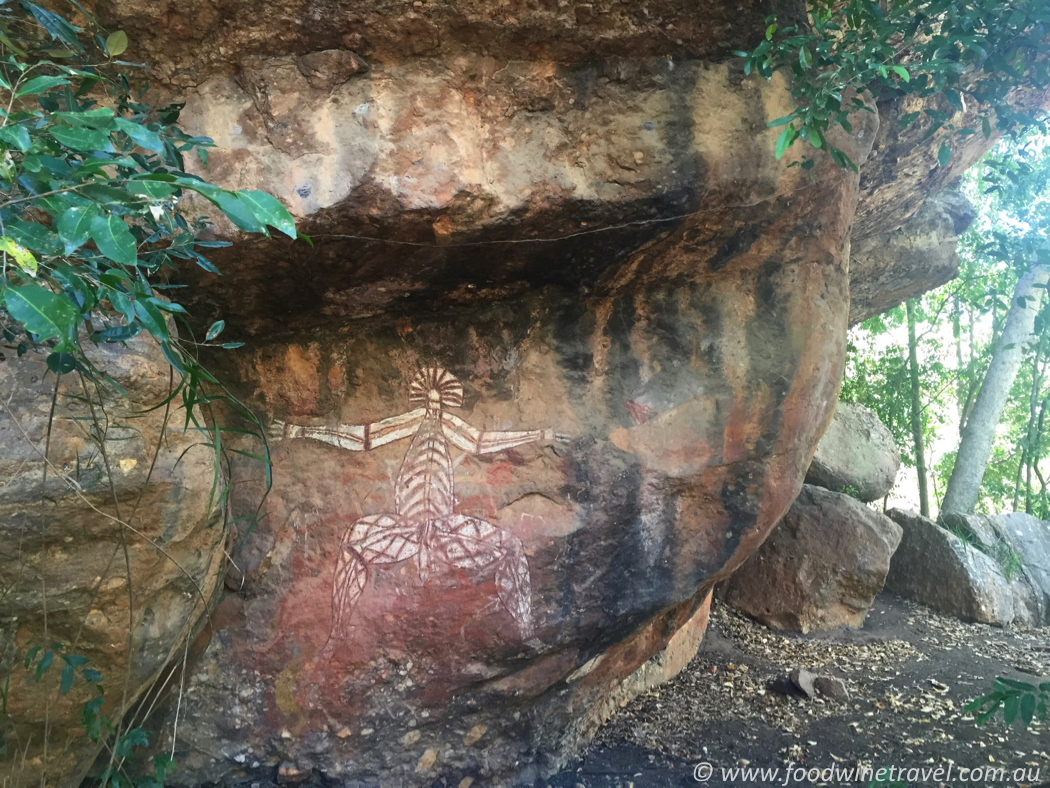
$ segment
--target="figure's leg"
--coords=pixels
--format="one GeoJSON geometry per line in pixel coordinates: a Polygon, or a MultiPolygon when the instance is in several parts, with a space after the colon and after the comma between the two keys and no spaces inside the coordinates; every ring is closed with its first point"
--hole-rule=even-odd
{"type": "Polygon", "coordinates": [[[395,515],[382,514],[365,516],[357,520],[347,529],[341,541],[332,594],[332,626],[329,643],[349,637],[349,625],[356,603],[364,591],[371,567],[394,564],[412,558],[419,552],[419,530],[395,515]]]}
{"type": "Polygon", "coordinates": [[[478,575],[493,569],[500,602],[516,622],[523,640],[532,635],[531,599],[531,577],[526,555],[521,541],[511,533],[475,517],[464,515],[453,515],[432,535],[432,544],[436,559],[478,575]]]}

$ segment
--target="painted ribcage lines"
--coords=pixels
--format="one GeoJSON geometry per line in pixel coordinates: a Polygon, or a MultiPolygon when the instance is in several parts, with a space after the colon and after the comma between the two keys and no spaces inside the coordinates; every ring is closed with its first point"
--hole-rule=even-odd
{"type": "Polygon", "coordinates": [[[401,467],[395,491],[395,511],[409,523],[420,525],[452,517],[454,504],[454,476],[448,442],[444,434],[439,413],[425,417],[413,439],[401,467]]]}

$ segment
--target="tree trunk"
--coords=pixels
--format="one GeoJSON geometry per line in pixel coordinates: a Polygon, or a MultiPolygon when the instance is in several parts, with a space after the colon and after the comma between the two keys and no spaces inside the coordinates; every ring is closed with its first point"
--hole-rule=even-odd
{"type": "Polygon", "coordinates": [[[909,300],[906,304],[909,350],[909,374],[911,385],[911,426],[914,446],[916,473],[917,471],[921,515],[929,518],[929,505],[921,417],[921,405],[917,351],[916,326],[914,311],[914,300],[909,300]]]}
{"type": "Polygon", "coordinates": [[[966,399],[966,384],[963,374],[964,366],[962,344],[961,307],[959,296],[955,294],[953,302],[953,332],[955,341],[957,380],[956,393],[960,427],[964,421],[962,415],[965,409],[966,399]]]}
{"type": "Polygon", "coordinates": [[[1003,328],[983,382],[965,426],[956,460],[941,507],[941,511],[971,513],[979,495],[980,488],[990,455],[995,432],[1024,354],[1023,343],[1030,341],[1040,301],[1041,289],[1046,284],[1050,271],[1042,266],[1035,266],[1024,273],[1019,280],[1003,328]]]}

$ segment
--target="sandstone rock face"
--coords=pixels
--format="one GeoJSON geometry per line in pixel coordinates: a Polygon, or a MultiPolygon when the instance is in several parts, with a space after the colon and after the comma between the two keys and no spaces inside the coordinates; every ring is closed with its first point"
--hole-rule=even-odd
{"type": "Polygon", "coordinates": [[[890,564],[890,559],[901,538],[901,528],[888,518],[850,497],[807,485],[763,545],[727,580],[725,600],[739,610],[774,628],[810,632],[845,626],[860,628],[876,595],[882,590],[890,564]]]}
{"type": "Polygon", "coordinates": [[[933,522],[912,512],[894,509],[887,513],[904,531],[900,545],[892,560],[885,587],[902,596],[941,612],[969,621],[1001,625],[1011,624],[1018,612],[1014,590],[1001,573],[999,566],[994,559],[967,544],[957,536],[933,522]]]}
{"type": "Polygon", "coordinates": [[[1020,511],[991,516],[943,513],[940,519],[943,525],[964,534],[983,550],[1018,574],[1017,585],[1029,587],[1030,593],[1024,595],[1026,604],[1022,606],[1030,615],[1033,624],[1050,623],[1050,524],[1020,511]]]}
{"type": "Polygon", "coordinates": [[[899,227],[888,232],[873,234],[853,241],[850,260],[851,290],[850,325],[854,325],[888,310],[912,297],[945,284],[956,276],[960,264],[956,251],[957,239],[973,221],[975,215],[973,207],[961,193],[951,189],[946,189],[927,199],[916,212],[899,227]]]}
{"type": "Polygon", "coordinates": [[[841,493],[846,487],[852,487],[860,500],[869,502],[885,496],[894,485],[901,460],[892,435],[873,412],[859,404],[839,402],[830,425],[818,444],[812,462],[806,476],[806,483],[841,493]]]}
{"type": "MultiPolygon", "coordinates": [[[[844,354],[847,284],[844,256],[857,177],[822,163],[814,181],[772,155],[776,135],[761,124],[727,130],[713,107],[734,105],[769,118],[783,113],[782,86],[733,82],[725,68],[694,69],[687,83],[643,101],[637,124],[688,114],[693,130],[672,146],[626,160],[662,195],[684,194],[698,171],[706,174],[701,206],[673,228],[626,230],[619,253],[588,236],[542,246],[543,270],[510,245],[467,248],[399,247],[397,267],[370,268],[366,257],[337,262],[387,301],[345,296],[307,310],[293,288],[331,288],[334,279],[301,275],[278,312],[252,305],[258,338],[227,360],[226,375],[258,409],[279,420],[267,516],[233,558],[246,577],[245,589],[219,606],[211,644],[190,683],[176,746],[181,780],[272,779],[275,765],[338,780],[516,782],[552,768],[574,751],[622,696],[621,683],[659,652],[700,607],[712,585],[745,559],[793,501],[836,397],[844,354]],[[306,328],[358,317],[340,330],[306,328]],[[518,282],[480,295],[483,282],[518,282]],[[460,256],[467,267],[456,277],[448,269],[460,256]],[[278,321],[294,333],[269,337],[278,321]],[[756,214],[764,214],[763,235],[754,234],[756,214]]],[[[579,204],[605,204],[610,216],[639,204],[617,200],[642,185],[610,185],[603,174],[611,159],[592,156],[576,169],[578,147],[555,145],[544,155],[519,153],[530,134],[523,129],[514,146],[488,147],[476,131],[454,131],[453,97],[419,75],[413,107],[396,125],[367,125],[382,169],[402,157],[406,136],[456,132],[455,146],[412,148],[421,178],[374,181],[420,206],[455,194],[422,172],[470,173],[467,163],[495,155],[506,162],[476,186],[493,195],[486,212],[462,214],[480,224],[516,205],[527,213],[530,198],[514,186],[518,170],[552,210],[569,198],[553,185],[571,174],[579,204]]],[[[595,112],[591,144],[612,150],[631,110],[624,102],[586,104],[566,115],[538,110],[519,121],[557,141],[579,112],[595,112]]],[[[283,278],[248,285],[246,259],[232,276],[244,290],[229,303],[245,305],[283,278]]],[[[369,113],[408,99],[409,89],[394,79],[369,113]]],[[[867,136],[840,141],[862,160],[873,116],[858,114],[867,136]]],[[[239,497],[254,505],[246,469],[234,462],[239,497]]],[[[200,120],[230,118],[217,99],[200,120]]],[[[603,95],[627,89],[609,82],[603,95]]]]}
{"type": "Polygon", "coordinates": [[[173,406],[167,426],[164,409],[142,413],[169,394],[169,369],[157,347],[135,339],[125,349],[106,345],[89,353],[131,396],[126,402],[111,389],[98,389],[71,373],[56,379],[40,356],[9,357],[0,363],[0,540],[5,545],[0,570],[0,588],[4,589],[0,618],[0,663],[11,679],[5,690],[7,756],[0,763],[0,782],[7,784],[78,784],[98,750],[82,729],[80,706],[96,694],[78,674],[68,695],[58,694],[62,655],[81,654],[101,673],[106,701],[102,711],[113,717],[137,699],[180,648],[212,596],[223,562],[224,527],[214,504],[214,454],[199,434],[181,432],[183,412],[173,406]],[[20,662],[34,645],[46,649],[56,642],[62,649],[39,684],[20,662]],[[94,416],[84,397],[93,399],[94,416]]]}
{"type": "MultiPolygon", "coordinates": [[[[175,748],[181,783],[322,779],[353,784],[514,784],[556,767],[626,695],[673,673],[699,640],[710,588],[744,562],[794,500],[837,398],[848,318],[850,238],[893,230],[914,213],[931,169],[938,139],[922,145],[882,130],[869,112],[850,116],[855,135],[830,138],[862,167],[874,140],[881,146],[878,171],[864,170],[863,235],[853,232],[859,179],[819,156],[810,172],[776,159],[770,121],[794,109],[784,81],[747,78],[727,54],[760,40],[768,13],[788,22],[805,12],[802,3],[707,4],[671,0],[515,5],[468,2],[106,1],[97,9],[159,65],[155,75],[174,101],[184,101],[187,130],[215,138],[206,176],[223,186],[273,191],[296,215],[314,243],[245,239],[223,224],[216,232],[239,243],[212,256],[224,276],[183,271],[198,320],[225,319],[244,351],[214,360],[215,370],[275,425],[274,485],[259,523],[232,555],[245,581],[216,608],[202,656],[186,685],[175,748]]],[[[257,472],[234,456],[232,519],[252,511],[263,497],[257,472]]]]}

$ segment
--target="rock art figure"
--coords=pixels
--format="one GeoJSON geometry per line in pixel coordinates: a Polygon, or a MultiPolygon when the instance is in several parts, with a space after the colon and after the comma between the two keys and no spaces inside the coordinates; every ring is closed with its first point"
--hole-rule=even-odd
{"type": "Polygon", "coordinates": [[[394,513],[367,514],[352,523],[342,537],[332,593],[333,624],[325,653],[350,635],[350,622],[356,605],[365,590],[371,569],[416,559],[420,582],[426,582],[432,567],[442,565],[467,570],[476,576],[494,572],[499,602],[514,619],[523,640],[532,635],[530,571],[521,541],[511,533],[474,516],[455,512],[454,474],[449,444],[475,455],[484,455],[542,440],[563,439],[552,430],[510,431],[479,431],[445,409],[463,406],[463,388],[460,380],[441,367],[423,367],[410,382],[409,404],[420,406],[405,413],[365,425],[340,425],[334,429],[274,422],[276,434],[288,438],[309,438],[351,451],[367,451],[404,438],[412,438],[395,483],[394,513]]]}

